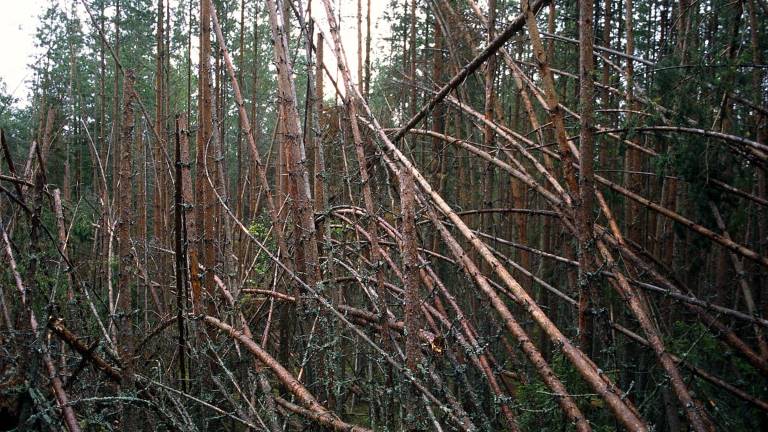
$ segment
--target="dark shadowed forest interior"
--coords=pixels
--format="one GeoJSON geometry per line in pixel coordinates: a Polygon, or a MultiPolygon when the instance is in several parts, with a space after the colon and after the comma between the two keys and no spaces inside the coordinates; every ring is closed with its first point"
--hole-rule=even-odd
{"type": "Polygon", "coordinates": [[[0,81],[0,430],[31,431],[669,431],[759,431],[768,424],[768,0],[400,0],[346,0],[48,0],[36,14],[35,52],[22,98],[0,81]]]}

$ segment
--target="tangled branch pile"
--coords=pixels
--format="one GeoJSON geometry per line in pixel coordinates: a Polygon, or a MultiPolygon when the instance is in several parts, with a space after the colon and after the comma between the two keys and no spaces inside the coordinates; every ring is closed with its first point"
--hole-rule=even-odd
{"type": "Polygon", "coordinates": [[[42,17],[37,37],[45,52],[35,65],[30,108],[19,108],[3,96],[0,231],[2,235],[0,397],[3,430],[350,430],[757,430],[768,421],[768,319],[768,191],[768,84],[764,59],[768,46],[765,0],[676,2],[650,0],[479,2],[472,0],[393,1],[378,26],[388,36],[372,48],[371,7],[357,0],[357,57],[349,61],[338,10],[331,0],[199,1],[78,0],[67,10],[54,3],[42,17]]]}

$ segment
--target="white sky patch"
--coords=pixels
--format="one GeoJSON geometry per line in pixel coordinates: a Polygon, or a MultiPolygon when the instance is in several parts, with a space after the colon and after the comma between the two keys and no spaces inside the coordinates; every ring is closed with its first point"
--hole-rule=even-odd
{"type": "Polygon", "coordinates": [[[7,85],[7,91],[17,98],[24,98],[26,94],[25,80],[31,77],[31,69],[27,66],[32,60],[32,55],[34,51],[34,34],[38,25],[37,17],[49,2],[45,0],[25,0],[21,1],[9,0],[2,0],[2,13],[0,13],[0,39],[2,43],[3,59],[0,63],[0,76],[7,85]]]}
{"type": "MultiPolygon", "coordinates": [[[[347,65],[356,84],[359,84],[357,49],[358,44],[357,21],[357,0],[336,0],[335,4],[338,21],[339,6],[341,10],[340,33],[347,65]]],[[[333,47],[334,42],[330,33],[324,3],[320,0],[314,0],[312,4],[311,14],[326,37],[325,57],[324,62],[329,71],[336,71],[337,65],[333,47]]],[[[385,24],[379,21],[383,14],[385,8],[389,2],[388,0],[371,0],[371,68],[375,67],[376,61],[376,54],[379,49],[378,44],[389,29],[384,29],[385,24]]],[[[366,21],[366,0],[362,0],[362,19],[361,23],[363,57],[365,55],[366,21]]],[[[327,85],[326,90],[326,96],[332,96],[335,92],[332,85],[327,85]]],[[[343,84],[338,73],[334,73],[336,79],[343,91],[343,84]]],[[[359,61],[365,62],[364,58],[359,61]]]]}
{"type": "MultiPolygon", "coordinates": [[[[69,13],[71,2],[80,0],[0,0],[2,11],[0,15],[0,39],[2,43],[3,59],[0,63],[0,77],[6,83],[8,92],[25,104],[28,91],[28,80],[32,78],[32,72],[28,65],[33,62],[36,54],[34,34],[39,24],[38,18],[51,3],[58,3],[69,13]]],[[[341,7],[341,35],[353,79],[357,81],[357,0],[333,0],[337,12],[341,7]]],[[[371,51],[371,65],[375,65],[376,54],[379,43],[388,29],[379,21],[389,0],[370,0],[371,10],[371,30],[372,36],[371,51]]],[[[314,0],[312,4],[312,15],[330,38],[324,8],[320,0],[314,0]]],[[[86,37],[91,33],[91,21],[78,3],[78,10],[86,37]]],[[[332,51],[327,44],[325,63],[329,70],[336,71],[336,62],[332,51]]],[[[366,8],[367,0],[362,0],[362,37],[366,38],[366,8]]],[[[171,7],[175,6],[178,0],[171,0],[171,7]]],[[[365,39],[363,39],[363,51],[365,48],[365,39]]],[[[230,46],[235,41],[227,41],[230,46]]],[[[333,44],[329,39],[327,43],[333,44]]],[[[332,95],[333,89],[329,89],[332,95]]]]}

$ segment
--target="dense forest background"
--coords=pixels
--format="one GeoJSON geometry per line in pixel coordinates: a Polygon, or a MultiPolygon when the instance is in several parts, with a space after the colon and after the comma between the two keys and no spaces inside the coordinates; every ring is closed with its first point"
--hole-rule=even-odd
{"type": "Polygon", "coordinates": [[[177,430],[279,430],[756,431],[768,425],[768,180],[768,3],[764,0],[390,0],[378,25],[371,22],[370,0],[54,0],[40,14],[27,103],[21,104],[0,84],[0,249],[0,430],[177,430]],[[356,30],[356,45],[343,43],[338,27],[356,30]]]}

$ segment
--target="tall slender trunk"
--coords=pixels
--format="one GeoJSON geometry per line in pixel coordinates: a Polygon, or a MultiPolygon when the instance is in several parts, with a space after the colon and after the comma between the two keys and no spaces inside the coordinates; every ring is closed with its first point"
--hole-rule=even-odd
{"type": "MultiPolygon", "coordinates": [[[[633,201],[628,201],[625,208],[625,221],[627,228],[627,236],[629,240],[644,247],[644,212],[641,205],[633,201]]],[[[624,167],[625,175],[625,183],[630,191],[637,193],[642,193],[643,184],[642,177],[639,173],[642,169],[642,153],[634,148],[627,148],[624,167]]],[[[634,56],[634,11],[633,0],[625,0],[625,20],[626,52],[627,56],[634,56]]],[[[628,58],[625,72],[626,78],[626,85],[625,94],[626,102],[628,110],[636,110],[637,106],[634,94],[634,62],[632,58],[628,58]]],[[[632,113],[627,112],[627,122],[631,124],[633,120],[632,113]]]]}
{"type": "Polygon", "coordinates": [[[304,272],[308,285],[313,286],[318,280],[318,263],[312,200],[309,184],[308,171],[306,167],[306,155],[300,127],[299,115],[296,103],[296,92],[293,77],[293,69],[289,55],[287,30],[283,23],[287,23],[286,15],[278,16],[278,10],[275,4],[275,0],[268,0],[269,15],[272,32],[275,61],[278,75],[278,98],[282,110],[281,115],[281,122],[284,132],[282,139],[285,148],[289,150],[290,164],[289,176],[294,188],[293,202],[295,217],[301,230],[297,236],[297,247],[304,252],[304,268],[300,270],[304,272]]]}
{"type": "Polygon", "coordinates": [[[594,88],[593,73],[594,69],[593,48],[593,0],[579,0],[579,7],[579,83],[580,133],[579,137],[580,143],[579,150],[580,156],[579,201],[576,214],[577,228],[580,232],[579,239],[579,289],[578,320],[579,342],[583,350],[591,351],[592,325],[590,316],[593,302],[590,277],[592,270],[591,256],[594,252],[593,224],[594,194],[594,163],[593,106],[594,88]]]}
{"type": "Polygon", "coordinates": [[[357,32],[357,84],[360,92],[364,93],[364,75],[363,44],[362,21],[362,0],[357,0],[357,12],[356,16],[357,32]]]}
{"type": "MultiPolygon", "coordinates": [[[[257,3],[255,14],[253,21],[253,44],[254,48],[253,53],[252,86],[251,95],[251,118],[253,122],[254,133],[254,141],[259,141],[261,134],[261,123],[258,106],[259,108],[258,98],[260,82],[259,59],[261,58],[258,19],[259,11],[257,3]]],[[[249,169],[250,177],[249,182],[251,186],[250,190],[249,209],[249,215],[254,218],[258,212],[257,205],[257,197],[259,193],[259,174],[257,169],[249,169]]]]}
{"type": "MultiPolygon", "coordinates": [[[[107,162],[108,150],[107,141],[105,136],[106,120],[106,72],[105,49],[105,40],[102,38],[99,39],[99,92],[98,125],[97,146],[98,144],[98,154],[101,165],[107,162]]],[[[99,17],[99,32],[105,35],[105,15],[104,17],[105,2],[100,2],[99,17]]],[[[103,184],[97,180],[100,175],[98,171],[98,164],[94,163],[93,181],[99,186],[103,184]]],[[[101,195],[106,192],[97,187],[97,192],[101,195]]],[[[103,207],[100,211],[104,212],[103,207]]]]}
{"type": "MultiPolygon", "coordinates": [[[[613,0],[605,0],[604,5],[604,18],[602,36],[602,46],[610,49],[612,37],[611,36],[612,30],[613,0]]],[[[601,83],[605,89],[603,96],[603,107],[610,107],[610,93],[607,88],[610,82],[610,76],[611,66],[607,62],[603,62],[601,83]]],[[[600,152],[601,169],[607,167],[607,152],[600,152]]]]}
{"type": "MultiPolygon", "coordinates": [[[[495,121],[495,105],[496,97],[494,85],[496,70],[496,55],[491,55],[484,65],[484,115],[491,122],[495,121]]],[[[487,163],[485,167],[483,175],[482,190],[480,196],[480,208],[491,209],[494,205],[495,168],[491,163],[487,163]]],[[[486,43],[490,44],[495,37],[496,13],[496,0],[489,0],[488,5],[489,9],[488,18],[486,22],[486,30],[487,34],[486,43]]],[[[481,220],[480,229],[493,235],[496,233],[493,222],[494,217],[493,213],[488,212],[481,215],[481,220]]],[[[486,125],[483,130],[483,145],[488,149],[495,147],[495,135],[493,130],[490,126],[486,125]]],[[[482,262],[480,267],[483,268],[482,262]]]]}
{"type": "MultiPolygon", "coordinates": [[[[400,192],[402,220],[401,230],[402,236],[400,248],[402,257],[405,309],[406,351],[406,360],[407,366],[413,374],[418,376],[418,366],[421,361],[421,350],[418,335],[421,328],[419,316],[420,305],[419,280],[419,264],[417,237],[415,222],[415,187],[412,176],[407,170],[403,170],[400,179],[400,192]]],[[[414,389],[410,389],[407,405],[410,411],[409,417],[413,426],[417,425],[421,417],[416,409],[417,399],[414,389]]]]}
{"type": "MultiPolygon", "coordinates": [[[[146,266],[148,262],[147,237],[147,175],[148,155],[143,135],[142,120],[137,120],[138,127],[136,131],[136,155],[135,159],[137,164],[138,178],[136,186],[136,209],[137,213],[136,224],[133,228],[133,238],[138,261],[141,265],[146,266]]],[[[137,278],[137,292],[145,295],[145,301],[148,287],[152,283],[149,277],[149,269],[145,268],[145,279],[137,278]]],[[[146,317],[147,311],[144,312],[146,317]]]]}
{"type": "MultiPolygon", "coordinates": [[[[153,232],[154,240],[158,246],[163,247],[167,246],[167,228],[168,224],[167,217],[167,192],[164,188],[168,185],[166,166],[163,150],[166,138],[165,121],[164,58],[166,54],[164,50],[164,11],[163,0],[157,1],[156,46],[155,93],[155,130],[160,139],[154,146],[155,187],[154,192],[153,232]]],[[[170,265],[166,254],[161,253],[158,257],[159,268],[164,269],[170,265]]],[[[168,272],[160,270],[157,275],[161,285],[165,287],[169,279],[168,272]]],[[[167,301],[166,294],[167,290],[163,289],[163,299],[167,301]]]]}
{"type": "MultiPolygon", "coordinates": [[[[121,70],[119,65],[121,44],[121,30],[120,26],[121,14],[121,0],[115,0],[116,9],[114,18],[115,36],[114,52],[115,52],[114,66],[113,101],[112,123],[111,144],[110,142],[112,162],[112,192],[114,197],[117,192],[116,185],[118,180],[119,164],[118,147],[120,128],[120,84],[121,70]]],[[[103,161],[106,165],[107,160],[103,161]]]]}
{"type": "MultiPolygon", "coordinates": [[[[432,80],[439,85],[443,82],[444,66],[444,58],[443,54],[444,44],[444,38],[440,21],[436,19],[434,25],[434,45],[432,53],[432,80]]],[[[433,137],[432,144],[432,152],[433,158],[431,161],[432,166],[430,170],[432,174],[433,181],[440,185],[439,190],[443,190],[445,179],[445,154],[440,150],[441,144],[439,139],[433,137]]],[[[445,123],[446,110],[441,104],[435,108],[432,114],[432,129],[436,132],[441,134],[445,133],[445,123]]]]}
{"type": "MultiPolygon", "coordinates": [[[[416,38],[416,23],[417,19],[416,14],[416,0],[410,0],[409,26],[408,39],[409,40],[407,53],[408,61],[408,78],[415,82],[416,78],[416,58],[417,54],[416,47],[417,43],[416,38]]],[[[412,116],[417,112],[416,99],[416,87],[411,87],[409,106],[409,111],[412,116]]]]}
{"type": "Polygon", "coordinates": [[[182,115],[176,119],[175,136],[175,187],[174,202],[175,266],[176,306],[176,313],[178,337],[178,351],[179,383],[182,391],[187,392],[187,378],[188,380],[186,353],[186,328],[184,320],[186,297],[188,283],[187,278],[188,274],[187,252],[185,238],[186,230],[184,226],[185,209],[184,200],[184,173],[188,155],[186,116],[182,115]]]}
{"type": "Polygon", "coordinates": [[[676,52],[680,60],[680,64],[686,64],[689,50],[688,41],[689,38],[688,33],[690,26],[691,16],[690,18],[691,13],[689,10],[691,4],[689,0],[678,0],[678,11],[676,19],[677,25],[677,31],[676,52]]]}
{"type": "MultiPolygon", "coordinates": [[[[242,123],[238,118],[237,143],[237,159],[235,187],[233,190],[233,196],[236,201],[235,212],[236,217],[242,220],[243,216],[243,192],[245,189],[243,186],[243,167],[243,127],[242,123]],[[237,191],[242,191],[239,193],[234,193],[237,191]]],[[[240,5],[239,42],[238,77],[239,82],[245,85],[243,78],[245,67],[245,0],[241,0],[240,5]]]]}
{"type": "MultiPolygon", "coordinates": [[[[202,234],[202,242],[198,243],[198,253],[205,271],[203,275],[203,287],[208,295],[213,295],[214,289],[214,268],[215,264],[214,237],[215,233],[214,192],[208,177],[215,178],[214,171],[215,167],[214,158],[212,122],[212,103],[210,69],[210,53],[211,49],[210,34],[211,27],[210,23],[211,3],[207,0],[202,0],[200,4],[200,50],[198,89],[198,114],[196,194],[197,199],[196,210],[197,208],[196,220],[198,227],[198,235],[202,234]]],[[[195,285],[193,283],[193,305],[194,311],[200,313],[202,304],[200,292],[194,292],[195,285]]]]}
{"type": "Polygon", "coordinates": [[[372,39],[371,34],[371,0],[367,0],[366,19],[366,31],[365,54],[365,86],[364,95],[367,100],[370,93],[371,71],[371,64],[370,59],[371,55],[371,43],[372,39]]]}
{"type": "MultiPolygon", "coordinates": [[[[184,288],[188,285],[192,290],[187,292],[185,301],[190,300],[195,311],[199,306],[201,291],[201,280],[199,275],[198,240],[199,230],[194,209],[193,186],[192,181],[189,142],[189,131],[186,116],[182,116],[178,121],[181,171],[182,214],[184,241],[183,248],[187,258],[188,283],[184,288]]],[[[187,380],[188,376],[181,375],[181,380],[187,380]]],[[[184,330],[179,328],[180,334],[183,334],[184,330]]]]}
{"type": "MultiPolygon", "coordinates": [[[[118,263],[117,331],[120,343],[118,344],[119,352],[123,367],[123,381],[129,385],[133,382],[134,364],[134,341],[132,288],[134,277],[134,257],[131,242],[130,227],[133,222],[132,187],[132,155],[134,124],[133,104],[135,97],[134,88],[135,74],[133,70],[127,70],[125,74],[123,93],[124,104],[121,124],[120,143],[116,153],[119,157],[119,167],[116,193],[119,208],[117,221],[118,263]]],[[[133,431],[138,423],[129,404],[123,404],[121,428],[133,431]]]]}
{"type": "MultiPolygon", "coordinates": [[[[324,120],[324,39],[322,33],[318,33],[316,42],[315,79],[315,110],[317,117],[317,123],[313,125],[315,138],[314,149],[314,174],[315,213],[323,212],[327,205],[327,187],[328,180],[325,176],[326,174],[324,144],[324,131],[325,127],[324,120]]],[[[318,227],[319,238],[323,235],[322,225],[318,227]]],[[[325,224],[323,219],[319,224],[325,224]]]]}
{"type": "MultiPolygon", "coordinates": [[[[61,194],[58,188],[53,191],[54,211],[57,223],[59,246],[60,252],[65,262],[69,261],[69,255],[67,251],[68,242],[67,241],[67,230],[64,215],[61,194]]],[[[74,300],[74,291],[75,281],[70,268],[67,272],[67,299],[70,303],[74,300]]]]}

